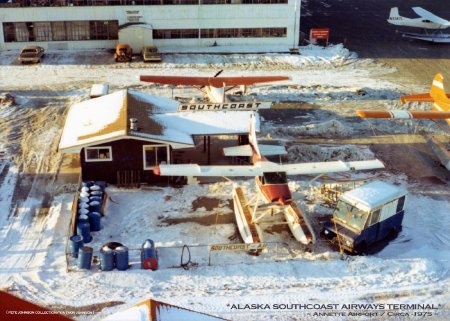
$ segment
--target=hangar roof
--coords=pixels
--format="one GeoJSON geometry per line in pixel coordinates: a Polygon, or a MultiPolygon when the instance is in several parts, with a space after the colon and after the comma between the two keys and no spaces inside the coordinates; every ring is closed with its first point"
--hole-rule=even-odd
{"type": "MultiPolygon", "coordinates": [[[[66,119],[59,145],[59,150],[66,152],[79,152],[81,148],[124,138],[130,138],[168,144],[175,149],[191,147],[195,146],[193,135],[247,134],[250,121],[251,111],[233,111],[177,112],[178,101],[134,91],[122,90],[117,92],[78,103],[71,106],[66,119]],[[130,129],[130,121],[133,118],[137,119],[137,130],[130,129]]],[[[259,121],[256,128],[259,129],[259,121]]]]}

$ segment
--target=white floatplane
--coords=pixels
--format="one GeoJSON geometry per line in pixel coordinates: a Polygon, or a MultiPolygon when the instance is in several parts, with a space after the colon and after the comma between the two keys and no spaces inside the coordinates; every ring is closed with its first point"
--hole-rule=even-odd
{"type": "Polygon", "coordinates": [[[450,21],[443,19],[420,7],[413,7],[412,10],[421,17],[417,18],[408,18],[400,16],[398,8],[396,7],[391,8],[390,15],[387,21],[391,24],[401,26],[423,29],[423,33],[405,32],[400,32],[402,37],[438,43],[450,43],[450,34],[444,33],[441,31],[450,27],[450,21]]]}
{"type": "Polygon", "coordinates": [[[245,243],[259,243],[264,242],[263,227],[281,224],[287,224],[295,239],[301,243],[306,244],[315,243],[316,238],[311,224],[306,214],[301,211],[294,201],[286,177],[290,175],[314,174],[318,175],[335,172],[384,168],[383,162],[377,160],[344,162],[340,161],[290,164],[280,164],[269,161],[265,156],[287,154],[284,146],[264,145],[258,145],[255,130],[255,115],[253,115],[250,122],[249,133],[249,144],[235,147],[224,148],[224,155],[229,156],[252,156],[254,165],[224,166],[201,166],[194,164],[160,165],[153,168],[156,175],[173,176],[210,176],[235,177],[254,176],[259,193],[248,203],[241,187],[234,188],[232,195],[235,215],[239,231],[245,243]]]}

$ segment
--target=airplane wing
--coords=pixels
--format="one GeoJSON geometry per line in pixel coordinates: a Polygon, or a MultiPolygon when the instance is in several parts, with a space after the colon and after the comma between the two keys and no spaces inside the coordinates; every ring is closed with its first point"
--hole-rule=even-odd
{"type": "Polygon", "coordinates": [[[385,118],[406,119],[450,119],[450,112],[430,111],[417,111],[395,110],[357,110],[356,112],[359,117],[364,118],[385,118]]]}
{"type": "Polygon", "coordinates": [[[156,175],[167,176],[203,176],[208,177],[215,176],[219,177],[223,176],[230,177],[257,176],[261,176],[265,172],[285,172],[289,175],[304,175],[340,172],[355,170],[377,169],[384,168],[384,164],[380,160],[376,160],[347,162],[339,161],[290,164],[279,164],[271,162],[263,162],[248,166],[223,166],[219,165],[213,166],[201,166],[194,164],[159,165],[153,170],[156,175]]]}
{"type": "MultiPolygon", "coordinates": [[[[401,103],[403,104],[407,102],[433,102],[434,100],[429,93],[420,93],[422,94],[418,94],[402,96],[400,98],[401,103]]],[[[447,98],[450,98],[450,93],[448,93],[446,94],[447,98]]]]}
{"type": "MultiPolygon", "coordinates": [[[[241,145],[243,146],[228,147],[223,149],[224,155],[227,156],[253,156],[253,151],[250,145],[241,145]]],[[[270,145],[258,144],[259,149],[261,154],[265,156],[282,155],[286,155],[287,152],[284,146],[274,145],[270,145]]]]}
{"type": "Polygon", "coordinates": [[[318,174],[326,173],[341,172],[354,170],[358,170],[377,169],[384,168],[384,164],[376,158],[375,160],[363,161],[358,161],[346,162],[340,161],[324,162],[306,163],[292,164],[288,164],[280,165],[287,174],[288,175],[318,174]]]}
{"type": "Polygon", "coordinates": [[[167,84],[179,86],[179,85],[198,86],[211,86],[219,88],[225,86],[229,86],[250,85],[258,83],[271,82],[279,81],[290,80],[290,77],[284,76],[260,76],[238,77],[207,77],[185,76],[163,76],[141,75],[140,78],[141,81],[157,83],[162,84],[167,84]]]}
{"type": "Polygon", "coordinates": [[[262,176],[262,171],[260,167],[252,166],[253,165],[245,166],[233,166],[235,165],[225,166],[220,165],[212,166],[202,166],[195,164],[176,164],[174,165],[161,165],[154,167],[153,171],[156,175],[167,176],[200,176],[211,177],[215,176],[219,177],[224,176],[228,177],[251,176],[262,176]]]}
{"type": "Polygon", "coordinates": [[[450,27],[450,22],[447,20],[443,19],[424,9],[420,7],[414,7],[412,8],[415,13],[423,18],[424,18],[431,21],[431,22],[442,25],[444,27],[450,27]]]}

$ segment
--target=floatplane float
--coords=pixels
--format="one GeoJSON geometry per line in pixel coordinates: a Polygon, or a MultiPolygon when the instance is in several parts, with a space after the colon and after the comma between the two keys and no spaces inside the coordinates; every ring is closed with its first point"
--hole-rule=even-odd
{"type": "Polygon", "coordinates": [[[315,234],[308,216],[296,205],[288,185],[287,176],[307,174],[320,175],[335,172],[384,168],[383,162],[377,160],[344,162],[340,161],[286,164],[280,164],[269,161],[265,156],[270,156],[288,154],[283,146],[267,145],[258,145],[255,128],[255,114],[250,118],[249,135],[249,144],[233,147],[223,148],[225,156],[250,156],[253,160],[253,165],[230,165],[202,166],[195,164],[161,164],[153,169],[155,175],[172,176],[186,176],[249,177],[254,176],[258,193],[248,202],[241,187],[235,187],[232,194],[235,217],[241,237],[246,244],[261,243],[265,240],[263,231],[266,227],[275,225],[286,224],[297,241],[303,244],[314,244],[316,240],[315,234]]]}

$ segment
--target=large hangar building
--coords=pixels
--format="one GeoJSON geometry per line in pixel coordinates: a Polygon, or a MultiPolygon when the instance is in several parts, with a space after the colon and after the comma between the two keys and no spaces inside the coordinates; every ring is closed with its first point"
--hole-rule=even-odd
{"type": "Polygon", "coordinates": [[[114,48],[117,43],[122,42],[146,45],[153,45],[175,51],[179,47],[195,48],[213,46],[236,46],[238,52],[240,46],[282,46],[288,48],[296,47],[299,42],[299,31],[301,0],[8,0],[0,0],[0,50],[20,49],[25,45],[38,45],[48,49],[81,49],[114,48]]]}

